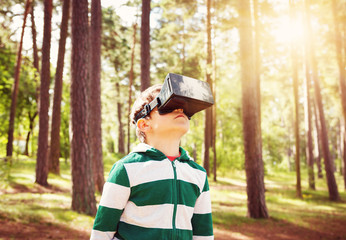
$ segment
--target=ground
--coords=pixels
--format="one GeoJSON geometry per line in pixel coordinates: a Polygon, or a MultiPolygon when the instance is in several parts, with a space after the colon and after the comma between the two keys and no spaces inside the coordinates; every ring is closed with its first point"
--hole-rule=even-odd
{"type": "MultiPolygon", "coordinates": [[[[232,227],[229,229],[222,229],[216,228],[214,232],[216,240],[269,240],[281,240],[296,239],[319,240],[341,240],[345,239],[346,233],[345,222],[333,222],[327,225],[320,231],[316,231],[309,229],[294,226],[289,224],[275,223],[275,220],[269,219],[271,227],[264,227],[262,223],[258,224],[245,225],[238,227],[232,227]]],[[[84,231],[78,231],[67,227],[50,225],[46,223],[30,223],[24,224],[16,222],[6,221],[0,220],[0,239],[34,239],[38,240],[53,239],[89,239],[91,233],[84,231]]],[[[311,224],[315,224],[312,221],[311,224]]]]}
{"type": "MultiPolygon", "coordinates": [[[[269,210],[270,218],[257,220],[246,218],[246,189],[245,178],[243,174],[239,176],[233,173],[232,178],[221,179],[217,182],[210,181],[210,186],[212,201],[215,240],[287,240],[291,239],[314,240],[339,240],[346,239],[346,195],[345,191],[340,191],[342,201],[338,202],[329,201],[324,179],[317,179],[320,189],[311,191],[303,190],[304,199],[295,198],[294,174],[288,173],[274,174],[276,175],[268,175],[266,183],[266,202],[269,210]]],[[[33,170],[35,161],[27,163],[18,167],[11,170],[11,176],[5,181],[1,179],[3,186],[0,185],[0,240],[4,239],[89,239],[93,218],[70,210],[71,198],[71,180],[68,174],[60,176],[51,176],[49,181],[53,184],[49,187],[43,187],[33,183],[33,170]]],[[[342,178],[337,175],[341,187],[342,178]]]]}

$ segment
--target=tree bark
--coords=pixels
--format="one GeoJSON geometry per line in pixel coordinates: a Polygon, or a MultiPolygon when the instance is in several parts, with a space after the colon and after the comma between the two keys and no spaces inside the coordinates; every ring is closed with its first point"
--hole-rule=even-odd
{"type": "MultiPolygon", "coordinates": [[[[39,79],[39,74],[40,70],[39,65],[39,60],[37,44],[37,35],[35,22],[34,11],[34,0],[32,1],[31,14],[31,27],[32,31],[33,49],[33,64],[36,70],[35,74],[36,90],[36,100],[38,108],[39,108],[39,84],[37,80],[38,77],[39,79]]],[[[39,109],[38,110],[39,112],[39,109]]]]}
{"type": "Polygon", "coordinates": [[[90,90],[90,97],[89,101],[90,107],[89,121],[90,145],[90,154],[93,167],[93,175],[96,191],[102,192],[104,183],[103,153],[102,150],[102,130],[101,123],[102,125],[101,96],[101,43],[102,21],[102,15],[101,4],[100,0],[92,0],[91,5],[91,25],[90,29],[91,45],[91,54],[90,69],[91,73],[90,90]]]}
{"type": "Polygon", "coordinates": [[[44,0],[44,32],[42,48],[42,52],[41,77],[40,91],[39,124],[38,147],[37,153],[36,174],[36,183],[46,187],[48,184],[47,180],[48,176],[48,143],[49,121],[48,110],[49,112],[49,98],[50,76],[50,57],[51,35],[51,30],[52,4],[52,0],[44,0]]]}
{"type": "MultiPolygon", "coordinates": [[[[321,128],[321,137],[322,149],[324,160],[325,169],[327,178],[327,182],[330,200],[335,201],[339,200],[339,195],[337,186],[333,170],[333,166],[331,160],[328,139],[328,134],[325,119],[323,106],[322,102],[322,98],[319,80],[317,72],[317,65],[314,52],[314,43],[313,34],[311,31],[311,41],[309,44],[311,56],[311,60],[310,58],[312,69],[312,78],[314,82],[314,90],[317,106],[318,112],[321,128]]],[[[309,12],[310,2],[309,0],[306,0],[306,10],[308,17],[308,24],[310,24],[309,12]]]]}
{"type": "Polygon", "coordinates": [[[321,143],[321,133],[319,121],[319,118],[316,105],[316,100],[314,100],[313,103],[313,107],[315,119],[315,124],[316,128],[315,135],[316,133],[315,140],[315,151],[317,154],[315,160],[317,166],[318,172],[318,178],[323,178],[322,166],[321,161],[321,147],[319,146],[323,145],[321,143]]]}
{"type": "Polygon", "coordinates": [[[258,121],[259,119],[257,106],[259,101],[256,88],[252,87],[256,85],[256,75],[253,71],[249,71],[249,69],[255,69],[255,59],[253,46],[252,25],[250,4],[249,0],[239,0],[239,24],[240,46],[241,71],[242,87],[242,109],[243,129],[244,145],[246,178],[247,182],[248,208],[248,216],[254,218],[269,218],[268,214],[265,199],[264,175],[263,162],[261,154],[260,133],[258,121]]]}
{"type": "MultiPolygon", "coordinates": [[[[204,167],[206,171],[208,176],[210,175],[210,149],[212,148],[213,140],[212,142],[213,136],[213,107],[206,109],[205,116],[205,128],[204,137],[205,135],[204,142],[204,154],[203,167],[204,167]]],[[[211,34],[211,0],[207,0],[207,50],[206,75],[206,79],[210,86],[212,93],[213,91],[213,85],[211,75],[212,77],[212,57],[211,34]]]]}
{"type": "MultiPolygon", "coordinates": [[[[346,75],[345,71],[346,63],[345,64],[346,59],[342,57],[342,38],[338,22],[338,9],[337,2],[336,0],[332,0],[332,8],[334,24],[334,29],[335,47],[337,60],[339,71],[339,79],[340,91],[342,107],[344,122],[346,122],[346,79],[345,75],[346,75]]],[[[346,166],[346,153],[345,155],[346,147],[346,142],[344,142],[344,153],[342,157],[343,158],[344,166],[346,166]]],[[[346,190],[346,174],[344,174],[344,186],[346,190]]],[[[346,133],[346,124],[344,124],[344,130],[346,133]]],[[[346,49],[344,49],[344,50],[346,54],[346,49]]]]}
{"type": "Polygon", "coordinates": [[[94,186],[89,147],[88,124],[89,105],[88,101],[89,67],[89,57],[90,43],[88,17],[88,0],[72,0],[72,31],[71,75],[71,99],[72,131],[71,151],[72,191],[72,210],[90,215],[95,215],[96,211],[96,202],[94,194],[94,186]]]}
{"type": "Polygon", "coordinates": [[[61,114],[61,102],[62,98],[63,78],[63,74],[65,51],[66,41],[68,29],[68,25],[70,9],[70,0],[64,0],[63,5],[62,22],[61,20],[59,47],[57,64],[55,77],[54,96],[53,103],[53,107],[51,131],[51,137],[49,165],[49,171],[56,174],[60,174],[60,166],[59,162],[60,154],[60,136],[61,114]]]}
{"type": "Polygon", "coordinates": [[[124,145],[125,138],[124,129],[122,121],[122,104],[119,99],[120,99],[120,88],[119,83],[116,83],[116,87],[118,96],[117,109],[117,114],[119,126],[118,129],[118,152],[124,154],[125,152],[125,143],[124,145]]]}
{"type": "Polygon", "coordinates": [[[142,0],[142,8],[141,29],[141,91],[143,91],[149,87],[150,85],[150,13],[151,9],[150,4],[151,0],[142,0]]]}
{"type": "Polygon", "coordinates": [[[38,113],[37,110],[33,115],[32,117],[30,111],[29,114],[29,130],[27,134],[25,149],[24,153],[23,154],[27,156],[29,156],[29,143],[31,135],[33,131],[34,123],[34,121],[38,113]]]}
{"type": "MultiPolygon", "coordinates": [[[[297,47],[295,42],[291,41],[291,50],[292,68],[293,88],[294,94],[295,116],[295,159],[296,181],[296,195],[298,198],[302,198],[301,185],[300,161],[300,151],[299,118],[299,80],[298,78],[297,47]]],[[[295,6],[292,0],[289,1],[290,5],[290,20],[293,21],[293,20],[296,16],[295,10],[295,6]]]]}
{"type": "Polygon", "coordinates": [[[23,20],[22,31],[20,41],[17,52],[17,57],[15,69],[14,82],[12,89],[11,103],[9,123],[8,136],[8,140],[6,150],[6,156],[8,157],[12,157],[13,151],[13,142],[14,126],[16,111],[17,99],[18,93],[19,81],[21,66],[22,54],[22,50],[23,40],[26,23],[27,16],[29,12],[31,3],[31,0],[27,0],[26,2],[23,20]]]}
{"type": "Polygon", "coordinates": [[[310,21],[310,16],[308,8],[307,2],[306,2],[305,21],[304,19],[306,31],[305,46],[306,58],[305,56],[306,65],[305,63],[306,69],[306,85],[305,83],[306,89],[305,88],[306,96],[305,113],[306,135],[307,139],[306,154],[307,158],[308,176],[309,188],[315,190],[314,167],[313,169],[314,163],[313,149],[312,132],[312,125],[311,121],[312,117],[311,108],[311,101],[310,92],[312,87],[311,84],[311,76],[312,54],[312,50],[310,46],[312,33],[310,21]]]}
{"type": "Polygon", "coordinates": [[[132,89],[134,77],[134,58],[136,42],[137,23],[136,23],[134,24],[133,25],[133,43],[131,53],[131,65],[129,77],[129,90],[128,109],[128,115],[127,120],[128,118],[127,125],[127,153],[131,152],[130,151],[130,123],[130,118],[132,102],[132,89]]]}

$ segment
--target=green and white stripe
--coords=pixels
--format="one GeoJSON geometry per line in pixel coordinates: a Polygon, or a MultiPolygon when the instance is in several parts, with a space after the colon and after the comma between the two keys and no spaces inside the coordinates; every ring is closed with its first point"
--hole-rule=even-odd
{"type": "Polygon", "coordinates": [[[205,170],[190,159],[185,150],[181,148],[181,157],[172,162],[161,152],[145,144],[140,144],[134,151],[114,165],[105,184],[92,232],[91,239],[194,239],[208,240],[213,238],[211,211],[211,206],[208,181],[205,170]]]}

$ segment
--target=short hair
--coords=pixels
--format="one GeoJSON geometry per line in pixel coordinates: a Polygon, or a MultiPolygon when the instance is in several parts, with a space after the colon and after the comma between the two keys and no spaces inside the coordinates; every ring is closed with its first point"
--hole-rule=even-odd
{"type": "MultiPolygon", "coordinates": [[[[136,125],[135,117],[144,109],[145,105],[150,103],[150,102],[154,100],[161,90],[162,86],[162,84],[157,84],[150,87],[143,91],[133,104],[130,116],[129,116],[132,123],[136,125]]],[[[136,128],[136,134],[140,141],[142,142],[146,142],[146,137],[145,133],[136,128]]],[[[150,117],[149,115],[145,117],[145,119],[149,119],[150,117]]]]}

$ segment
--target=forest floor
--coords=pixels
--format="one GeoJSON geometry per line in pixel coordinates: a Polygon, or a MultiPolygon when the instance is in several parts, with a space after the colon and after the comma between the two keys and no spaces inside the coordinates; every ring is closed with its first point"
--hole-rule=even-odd
{"type": "MultiPolygon", "coordinates": [[[[346,239],[346,194],[343,188],[342,176],[335,172],[341,198],[339,202],[329,202],[325,179],[316,179],[316,190],[307,190],[306,176],[302,171],[302,181],[303,199],[295,198],[295,173],[275,170],[266,172],[265,180],[266,190],[266,203],[270,218],[257,220],[246,217],[247,210],[246,183],[244,173],[239,171],[232,171],[225,177],[219,177],[217,182],[210,181],[210,187],[212,203],[215,240],[254,240],[275,239],[279,240],[298,239],[305,239],[310,240],[321,239],[346,239]]],[[[69,165],[61,161],[61,176],[49,175],[50,187],[44,188],[34,183],[35,175],[35,160],[22,158],[9,163],[0,162],[0,239],[89,239],[94,218],[70,210],[71,200],[71,178],[69,172],[69,165]]],[[[105,169],[107,173],[112,165],[111,161],[105,160],[105,169]]],[[[100,196],[96,195],[99,202],[100,196]]]]}

